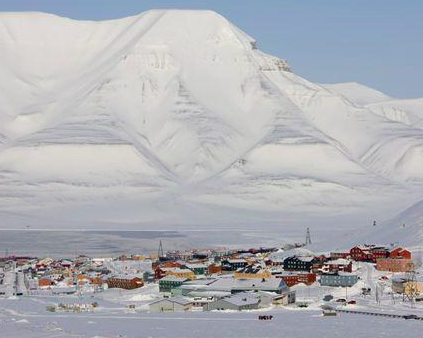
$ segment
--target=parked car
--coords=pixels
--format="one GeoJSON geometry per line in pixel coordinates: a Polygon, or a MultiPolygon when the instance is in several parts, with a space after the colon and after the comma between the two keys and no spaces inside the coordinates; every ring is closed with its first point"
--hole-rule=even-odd
{"type": "Polygon", "coordinates": [[[353,305],[357,304],[356,303],[356,301],[355,300],[352,300],[348,301],[348,304],[353,305]]]}
{"type": "Polygon", "coordinates": [[[331,295],[326,295],[323,297],[323,301],[329,302],[329,301],[333,300],[334,297],[331,295]]]}
{"type": "Polygon", "coordinates": [[[371,293],[371,289],[369,288],[362,288],[361,291],[362,289],[362,294],[365,295],[370,295],[371,293]]]}
{"type": "Polygon", "coordinates": [[[336,302],[345,303],[346,301],[346,299],[340,298],[336,300],[336,302]]]}
{"type": "Polygon", "coordinates": [[[418,319],[420,318],[416,315],[412,314],[408,315],[404,315],[403,318],[406,319],[418,319]]]}

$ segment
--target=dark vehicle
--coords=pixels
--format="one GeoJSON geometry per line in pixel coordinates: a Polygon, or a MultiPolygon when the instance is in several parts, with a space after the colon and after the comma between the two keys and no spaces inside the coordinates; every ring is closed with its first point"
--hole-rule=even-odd
{"type": "Polygon", "coordinates": [[[369,288],[362,288],[361,291],[362,289],[362,294],[365,295],[370,295],[371,293],[371,289],[369,288]]]}
{"type": "Polygon", "coordinates": [[[273,316],[274,315],[259,315],[258,318],[260,320],[272,320],[273,316]]]}
{"type": "Polygon", "coordinates": [[[406,319],[418,319],[420,318],[416,315],[412,314],[410,315],[404,315],[403,318],[406,319]]]}
{"type": "Polygon", "coordinates": [[[327,301],[326,302],[333,300],[334,297],[331,295],[325,295],[323,299],[323,301],[327,301]]]}
{"type": "Polygon", "coordinates": [[[336,302],[339,302],[344,303],[347,301],[345,299],[341,298],[337,299],[336,302]]]}

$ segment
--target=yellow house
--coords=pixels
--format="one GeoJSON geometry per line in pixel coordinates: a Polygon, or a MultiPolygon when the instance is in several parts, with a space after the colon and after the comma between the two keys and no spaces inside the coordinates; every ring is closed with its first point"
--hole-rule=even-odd
{"type": "Polygon", "coordinates": [[[196,278],[195,273],[192,271],[188,269],[174,268],[166,268],[162,270],[165,270],[166,275],[170,275],[175,277],[188,279],[193,280],[197,279],[196,278]]]}
{"type": "Polygon", "coordinates": [[[400,275],[396,275],[398,276],[393,276],[392,281],[392,291],[395,293],[399,293],[411,296],[413,295],[415,296],[423,293],[423,283],[420,281],[411,281],[407,280],[404,276],[400,275]]]}
{"type": "Polygon", "coordinates": [[[423,283],[421,282],[408,282],[404,283],[404,293],[411,296],[412,295],[416,296],[422,294],[423,290],[423,283]]]}
{"type": "Polygon", "coordinates": [[[241,279],[257,278],[262,279],[270,279],[272,276],[270,271],[266,269],[264,269],[255,273],[243,272],[234,271],[234,278],[241,279]]]}

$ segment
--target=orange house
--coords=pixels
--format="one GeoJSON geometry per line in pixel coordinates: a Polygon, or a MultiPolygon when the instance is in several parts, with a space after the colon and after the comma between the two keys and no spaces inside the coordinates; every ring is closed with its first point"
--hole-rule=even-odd
{"type": "Polygon", "coordinates": [[[376,263],[376,269],[381,271],[398,272],[405,272],[411,269],[413,264],[412,260],[410,259],[396,258],[385,258],[381,259],[378,259],[376,263]]]}
{"type": "Polygon", "coordinates": [[[39,279],[38,284],[40,287],[44,287],[51,286],[53,284],[51,279],[47,278],[41,278],[43,279],[39,279]]]}
{"type": "Polygon", "coordinates": [[[210,264],[208,267],[208,274],[220,274],[222,271],[222,267],[219,263],[219,265],[215,264],[210,264]]]}

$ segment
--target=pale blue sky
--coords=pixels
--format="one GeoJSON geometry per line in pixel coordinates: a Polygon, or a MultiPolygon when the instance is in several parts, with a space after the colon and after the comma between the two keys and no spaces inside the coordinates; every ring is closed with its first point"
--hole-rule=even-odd
{"type": "Polygon", "coordinates": [[[328,83],[354,81],[368,85],[395,97],[423,97],[423,0],[255,0],[181,0],[177,1],[145,0],[0,0],[0,11],[43,11],[73,18],[98,20],[130,16],[152,8],[211,9],[220,13],[257,40],[260,49],[288,60],[294,72],[314,82],[328,83]]]}

